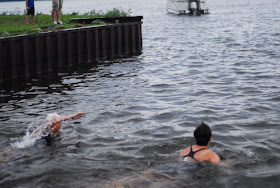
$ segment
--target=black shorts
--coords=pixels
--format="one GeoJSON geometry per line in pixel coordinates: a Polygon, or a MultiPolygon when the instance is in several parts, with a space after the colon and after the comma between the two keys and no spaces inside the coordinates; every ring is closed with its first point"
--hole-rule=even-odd
{"type": "Polygon", "coordinates": [[[27,13],[25,14],[30,15],[34,15],[35,11],[35,7],[29,7],[31,8],[27,9],[27,13]]]}

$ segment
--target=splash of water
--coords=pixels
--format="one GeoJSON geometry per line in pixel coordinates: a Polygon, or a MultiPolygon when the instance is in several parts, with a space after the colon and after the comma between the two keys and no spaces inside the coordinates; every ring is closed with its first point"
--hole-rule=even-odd
{"type": "Polygon", "coordinates": [[[49,134],[49,130],[51,126],[51,122],[52,120],[60,117],[61,116],[56,113],[51,113],[53,114],[48,114],[46,118],[46,122],[44,123],[38,123],[38,121],[32,122],[28,127],[24,136],[14,143],[10,143],[13,148],[25,148],[34,146],[41,138],[46,136],[49,134]]]}

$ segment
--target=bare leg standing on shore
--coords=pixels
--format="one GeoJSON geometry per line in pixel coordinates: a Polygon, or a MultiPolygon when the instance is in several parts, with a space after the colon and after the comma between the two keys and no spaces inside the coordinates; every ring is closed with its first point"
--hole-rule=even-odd
{"type": "Polygon", "coordinates": [[[33,16],[32,17],[32,25],[36,24],[35,23],[34,13],[35,14],[34,0],[26,0],[26,25],[28,25],[29,19],[29,15],[33,16]]]}
{"type": "Polygon", "coordinates": [[[63,6],[63,0],[52,0],[52,15],[53,23],[54,25],[59,24],[63,24],[60,18],[61,14],[62,4],[63,6]],[[57,17],[57,22],[56,20],[57,17]]]}
{"type": "Polygon", "coordinates": [[[29,19],[29,15],[26,15],[26,25],[28,25],[29,19]]]}
{"type": "Polygon", "coordinates": [[[35,18],[33,14],[32,17],[32,25],[35,25],[35,18]]]}
{"type": "Polygon", "coordinates": [[[56,11],[54,10],[52,10],[52,17],[54,25],[56,21],[55,19],[56,11]]]}
{"type": "Polygon", "coordinates": [[[57,10],[57,19],[59,24],[61,22],[60,18],[61,14],[61,10],[57,10]]]}

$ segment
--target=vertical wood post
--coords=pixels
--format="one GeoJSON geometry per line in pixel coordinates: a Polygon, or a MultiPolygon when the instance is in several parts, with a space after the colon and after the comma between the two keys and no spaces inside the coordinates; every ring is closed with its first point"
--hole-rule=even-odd
{"type": "Polygon", "coordinates": [[[111,27],[110,31],[111,37],[110,35],[111,42],[110,40],[111,44],[110,42],[111,50],[111,52],[110,56],[113,58],[115,55],[115,40],[116,42],[115,35],[116,35],[115,32],[115,27],[111,27]]]}
{"type": "Polygon", "coordinates": [[[138,33],[137,37],[138,36],[137,40],[138,42],[138,46],[137,44],[139,52],[142,48],[142,44],[141,31],[141,23],[139,23],[137,29],[138,27],[137,31],[138,33]]]}
{"type": "Polygon", "coordinates": [[[58,67],[60,70],[63,66],[63,48],[62,41],[62,37],[60,32],[58,32],[57,35],[57,53],[58,63],[58,67]]]}
{"type": "Polygon", "coordinates": [[[2,46],[2,42],[0,40],[0,83],[3,83],[4,81],[4,61],[3,52],[4,50],[2,46]]]}
{"type": "Polygon", "coordinates": [[[140,22],[139,24],[139,30],[140,44],[140,49],[138,50],[142,50],[143,45],[142,40],[142,26],[140,22]]]}
{"type": "Polygon", "coordinates": [[[118,34],[117,39],[118,43],[117,44],[117,55],[120,56],[121,56],[122,52],[122,32],[121,27],[120,25],[117,29],[117,36],[118,34]]]}
{"type": "Polygon", "coordinates": [[[99,59],[99,52],[100,54],[99,47],[99,38],[98,29],[95,29],[94,32],[94,40],[95,38],[94,43],[94,48],[95,60],[98,61],[99,59]]]}
{"type": "Polygon", "coordinates": [[[52,66],[52,70],[55,71],[58,69],[57,62],[58,64],[58,60],[56,56],[57,56],[57,42],[56,42],[57,40],[55,35],[50,35],[51,39],[51,44],[50,42],[51,46],[51,49],[50,47],[51,51],[52,66]]]}
{"type": "Polygon", "coordinates": [[[9,54],[11,58],[11,78],[14,79],[18,77],[17,70],[17,65],[16,58],[18,54],[16,53],[17,51],[16,52],[16,47],[14,38],[13,37],[11,41],[10,39],[10,54],[9,54]]]}
{"type": "Polygon", "coordinates": [[[104,29],[102,29],[102,34],[101,32],[102,38],[101,36],[102,40],[102,52],[103,50],[102,57],[103,55],[102,59],[106,59],[107,57],[106,47],[107,43],[106,45],[107,41],[106,43],[107,39],[106,30],[104,29]]]}
{"type": "Polygon", "coordinates": [[[136,39],[137,41],[136,36],[136,32],[135,25],[132,25],[132,49],[131,49],[134,54],[136,51],[136,39]]]}
{"type": "Polygon", "coordinates": [[[51,36],[49,35],[47,36],[46,37],[46,46],[47,44],[46,48],[46,52],[43,53],[47,53],[47,68],[48,70],[46,71],[51,72],[53,70],[52,59],[52,49],[51,51],[52,47],[52,43],[51,36]]]}
{"type": "Polygon", "coordinates": [[[30,73],[29,58],[29,54],[28,43],[28,39],[26,38],[24,39],[23,40],[23,57],[24,67],[25,77],[28,77],[26,78],[30,77],[30,73]]]}
{"type": "Polygon", "coordinates": [[[87,41],[87,60],[88,64],[90,62],[92,62],[92,44],[93,46],[92,41],[92,37],[90,29],[89,31],[88,29],[86,34],[87,34],[86,40],[87,38],[86,43],[87,41]]]}
{"type": "Polygon", "coordinates": [[[79,30],[77,34],[78,35],[78,39],[77,43],[78,45],[76,50],[78,50],[78,63],[79,65],[82,61],[82,40],[80,39],[82,39],[81,35],[81,31],[79,30]]]}
{"type": "Polygon", "coordinates": [[[67,50],[68,48],[68,54],[67,52],[68,56],[68,64],[69,66],[73,66],[73,44],[72,33],[70,32],[69,31],[67,35],[68,41],[68,45],[67,50]]]}
{"type": "Polygon", "coordinates": [[[36,70],[37,72],[35,73],[40,74],[42,73],[42,68],[41,61],[42,63],[41,50],[41,38],[37,37],[36,40],[36,62],[35,62],[37,70],[36,70]]]}
{"type": "Polygon", "coordinates": [[[126,56],[129,52],[129,47],[128,49],[129,43],[129,35],[128,37],[129,33],[129,30],[128,25],[125,25],[125,54],[126,56]]]}

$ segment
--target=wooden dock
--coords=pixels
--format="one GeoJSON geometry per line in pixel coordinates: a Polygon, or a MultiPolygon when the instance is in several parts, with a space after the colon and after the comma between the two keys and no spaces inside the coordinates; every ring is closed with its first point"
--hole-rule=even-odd
{"type": "MultiPolygon", "coordinates": [[[[75,66],[82,64],[90,63],[133,55],[141,53],[142,47],[142,16],[134,17],[110,18],[109,24],[100,26],[92,26],[79,28],[69,29],[61,31],[19,36],[6,38],[0,38],[0,84],[8,80],[14,79],[29,78],[33,75],[37,75],[50,72],[58,72],[60,69],[75,66]]],[[[82,19],[78,19],[73,22],[86,22],[82,19]]]]}

